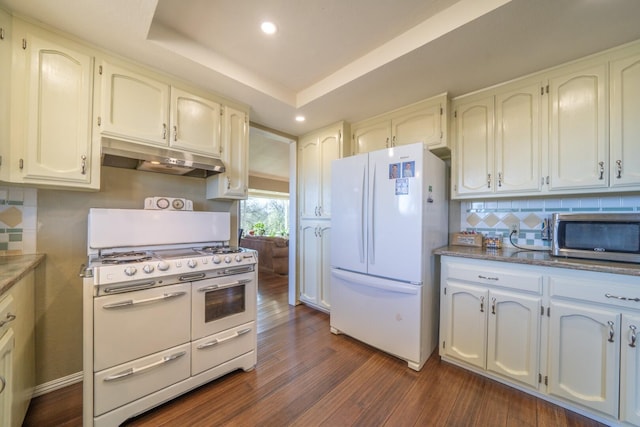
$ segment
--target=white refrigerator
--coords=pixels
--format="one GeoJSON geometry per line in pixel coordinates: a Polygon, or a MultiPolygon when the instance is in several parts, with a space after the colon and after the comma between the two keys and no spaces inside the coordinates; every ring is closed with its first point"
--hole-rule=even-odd
{"type": "Polygon", "coordinates": [[[332,183],[331,296],[330,323],[332,332],[345,334],[407,361],[409,368],[420,370],[437,344],[439,293],[433,249],[448,244],[448,205],[444,162],[431,153],[421,142],[372,152],[332,161],[332,183]]]}

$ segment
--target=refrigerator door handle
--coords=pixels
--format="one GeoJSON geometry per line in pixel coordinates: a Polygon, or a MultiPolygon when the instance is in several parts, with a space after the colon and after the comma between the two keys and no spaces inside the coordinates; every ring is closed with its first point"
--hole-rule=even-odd
{"type": "Polygon", "coordinates": [[[375,264],[375,209],[376,175],[376,166],[374,163],[373,170],[373,177],[371,181],[370,195],[369,222],[369,258],[369,264],[375,264]]]}
{"type": "Polygon", "coordinates": [[[419,285],[408,284],[387,279],[371,276],[357,274],[346,272],[340,270],[332,269],[332,275],[337,278],[346,282],[366,287],[397,293],[415,295],[419,293],[420,289],[419,285]]]}
{"type": "Polygon", "coordinates": [[[366,200],[365,196],[366,182],[366,168],[363,166],[362,171],[361,199],[360,202],[360,231],[359,236],[360,240],[359,245],[359,249],[360,263],[365,263],[365,243],[366,223],[366,208],[365,204],[366,200]]]}

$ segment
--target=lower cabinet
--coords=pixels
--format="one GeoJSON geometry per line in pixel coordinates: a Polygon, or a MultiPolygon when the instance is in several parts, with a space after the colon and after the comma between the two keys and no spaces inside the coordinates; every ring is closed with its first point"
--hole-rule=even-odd
{"type": "Polygon", "coordinates": [[[320,220],[318,221],[302,221],[300,229],[299,239],[300,243],[299,248],[300,253],[299,256],[300,262],[299,266],[300,300],[323,310],[330,310],[330,231],[331,229],[329,220],[320,220]]]}
{"type": "Polygon", "coordinates": [[[640,355],[638,351],[640,326],[640,277],[605,273],[470,259],[444,256],[442,260],[441,295],[440,355],[443,359],[605,422],[620,422],[640,426],[640,355]]]}

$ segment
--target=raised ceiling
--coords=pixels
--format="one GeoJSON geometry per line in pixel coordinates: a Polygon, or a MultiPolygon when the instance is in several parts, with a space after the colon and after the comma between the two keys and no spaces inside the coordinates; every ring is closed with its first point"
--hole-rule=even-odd
{"type": "Polygon", "coordinates": [[[357,121],[447,91],[454,97],[640,38],[640,1],[632,0],[228,0],[0,0],[3,7],[84,39],[95,45],[182,78],[250,106],[252,121],[295,136],[340,120],[357,121]],[[258,26],[263,19],[274,20],[281,31],[269,39],[259,32],[258,26]],[[297,114],[305,114],[307,121],[299,124],[292,119],[297,114]]]}

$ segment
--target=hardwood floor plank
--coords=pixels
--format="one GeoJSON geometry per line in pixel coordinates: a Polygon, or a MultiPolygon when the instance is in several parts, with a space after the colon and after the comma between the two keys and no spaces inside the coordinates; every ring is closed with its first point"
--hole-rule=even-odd
{"type": "MultiPolygon", "coordinates": [[[[421,426],[578,426],[599,427],[604,425],[557,406],[440,360],[437,354],[432,355],[420,372],[410,371],[405,362],[374,349],[347,336],[330,333],[328,315],[303,305],[292,307],[287,304],[287,277],[260,270],[258,292],[258,364],[252,372],[235,371],[126,422],[126,426],[266,426],[330,426],[384,426],[388,427],[421,426]]],[[[82,385],[75,384],[32,400],[25,422],[26,427],[81,426],[82,403],[82,385]]]]}

